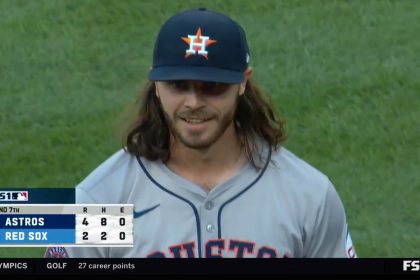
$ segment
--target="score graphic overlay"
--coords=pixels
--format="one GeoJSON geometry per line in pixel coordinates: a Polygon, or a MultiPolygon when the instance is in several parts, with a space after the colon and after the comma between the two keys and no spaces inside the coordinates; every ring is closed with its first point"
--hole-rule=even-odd
{"type": "Polygon", "coordinates": [[[133,247],[133,204],[75,204],[75,188],[34,188],[26,187],[24,188],[0,188],[0,247],[39,247],[64,245],[70,247],[96,246],[117,247],[133,247]]]}
{"type": "Polygon", "coordinates": [[[0,247],[15,247],[19,246],[32,247],[41,247],[55,245],[64,245],[70,247],[97,246],[116,247],[133,247],[133,205],[129,204],[4,204],[0,206],[0,247]]]}

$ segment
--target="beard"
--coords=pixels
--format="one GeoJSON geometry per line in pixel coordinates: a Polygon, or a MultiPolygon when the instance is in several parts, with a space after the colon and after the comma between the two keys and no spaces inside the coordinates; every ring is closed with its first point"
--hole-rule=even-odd
{"type": "Polygon", "coordinates": [[[175,140],[178,141],[185,146],[191,149],[200,150],[206,150],[209,148],[222,137],[230,125],[233,123],[235,114],[235,109],[229,111],[222,115],[213,112],[206,109],[198,109],[194,110],[188,110],[180,112],[175,112],[172,118],[164,111],[163,112],[168,126],[175,140]],[[208,119],[208,126],[206,130],[201,132],[190,132],[183,128],[185,120],[189,118],[193,118],[208,119]]]}

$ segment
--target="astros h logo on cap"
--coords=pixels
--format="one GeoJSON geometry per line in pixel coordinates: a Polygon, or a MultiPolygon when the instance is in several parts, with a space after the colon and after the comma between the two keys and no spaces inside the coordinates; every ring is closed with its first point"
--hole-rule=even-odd
{"type": "Polygon", "coordinates": [[[201,28],[198,28],[196,35],[188,35],[188,37],[187,38],[183,37],[182,38],[188,45],[189,43],[189,49],[186,50],[186,54],[185,56],[186,58],[192,55],[196,54],[201,55],[208,59],[207,54],[209,53],[206,49],[206,47],[212,44],[216,43],[216,40],[212,40],[207,36],[202,36],[201,33],[201,28]]]}

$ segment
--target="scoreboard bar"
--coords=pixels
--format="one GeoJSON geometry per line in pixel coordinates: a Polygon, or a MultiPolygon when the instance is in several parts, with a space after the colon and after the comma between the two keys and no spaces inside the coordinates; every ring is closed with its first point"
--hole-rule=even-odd
{"type": "Polygon", "coordinates": [[[53,203],[68,204],[75,204],[75,188],[46,188],[32,187],[6,188],[2,187],[0,190],[0,204],[49,204],[53,203]]]}
{"type": "Polygon", "coordinates": [[[35,247],[56,246],[79,247],[95,246],[104,247],[133,247],[133,204],[127,204],[17,204],[8,204],[6,205],[0,205],[0,247],[35,247]]]}

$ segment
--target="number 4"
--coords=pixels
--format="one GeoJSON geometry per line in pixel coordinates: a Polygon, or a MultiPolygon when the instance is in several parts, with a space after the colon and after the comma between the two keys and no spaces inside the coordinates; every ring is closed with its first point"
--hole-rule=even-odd
{"type": "Polygon", "coordinates": [[[88,226],[89,224],[87,220],[87,218],[84,218],[82,222],[83,225],[88,226]]]}

